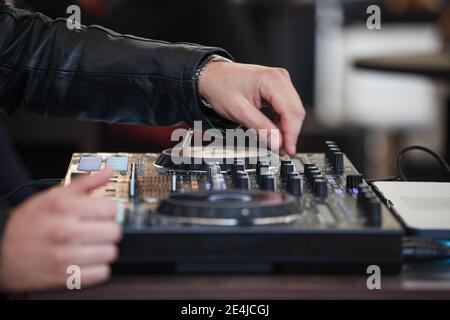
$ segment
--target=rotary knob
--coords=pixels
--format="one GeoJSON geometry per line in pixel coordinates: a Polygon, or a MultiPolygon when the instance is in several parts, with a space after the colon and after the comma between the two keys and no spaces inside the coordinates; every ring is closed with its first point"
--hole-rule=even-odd
{"type": "Polygon", "coordinates": [[[267,174],[262,174],[260,180],[260,186],[262,190],[271,191],[276,191],[276,179],[274,175],[270,173],[265,173],[267,174]]]}
{"type": "Polygon", "coordinates": [[[237,189],[250,190],[251,186],[251,181],[249,176],[246,172],[240,171],[239,170],[236,174],[236,178],[235,185],[237,189]]]}
{"type": "Polygon", "coordinates": [[[258,177],[261,173],[261,167],[268,168],[269,166],[269,162],[266,160],[259,160],[257,161],[256,170],[256,174],[258,177]]]}
{"type": "Polygon", "coordinates": [[[321,171],[318,169],[310,171],[308,179],[308,183],[312,188],[314,184],[314,182],[317,179],[324,179],[324,178],[321,171]]]}
{"type": "Polygon", "coordinates": [[[367,199],[367,201],[365,205],[366,225],[370,226],[371,227],[380,227],[382,223],[381,210],[381,204],[379,200],[374,197],[372,197],[367,199]]]}
{"type": "Polygon", "coordinates": [[[306,163],[308,164],[304,164],[304,176],[307,177],[309,173],[309,171],[313,169],[317,169],[317,166],[316,165],[311,163],[306,163]]]}
{"type": "Polygon", "coordinates": [[[235,160],[233,165],[232,166],[231,171],[232,179],[235,180],[236,178],[236,173],[239,172],[245,172],[245,161],[241,159],[236,159],[238,160],[235,160]]]}
{"type": "Polygon", "coordinates": [[[314,182],[313,186],[314,194],[317,197],[323,199],[327,197],[328,191],[327,184],[326,180],[322,179],[316,179],[314,182]]]}
{"type": "Polygon", "coordinates": [[[333,168],[336,172],[340,172],[344,171],[344,155],[342,152],[338,151],[337,151],[333,153],[331,161],[331,164],[333,168]]]}
{"type": "Polygon", "coordinates": [[[370,196],[371,192],[370,188],[366,186],[360,186],[358,191],[357,202],[358,206],[363,207],[365,203],[366,198],[369,196],[370,196]]]}
{"type": "Polygon", "coordinates": [[[321,171],[320,169],[316,167],[317,168],[311,168],[308,172],[306,177],[309,183],[312,183],[314,181],[313,178],[314,176],[321,175],[321,171]]]}
{"type": "Polygon", "coordinates": [[[281,179],[284,183],[285,182],[288,180],[288,174],[296,170],[295,169],[294,165],[291,161],[289,162],[281,163],[280,174],[281,179]]]}
{"type": "Polygon", "coordinates": [[[328,149],[327,154],[327,159],[332,165],[333,163],[334,154],[338,152],[341,152],[340,148],[336,146],[332,146],[328,149]]]}
{"type": "Polygon", "coordinates": [[[295,196],[301,196],[302,194],[302,179],[301,175],[297,172],[292,172],[288,175],[287,182],[287,192],[295,196]]]}
{"type": "Polygon", "coordinates": [[[356,174],[352,175],[347,175],[346,180],[346,187],[347,191],[349,191],[356,190],[363,181],[363,176],[359,174],[356,174]]]}

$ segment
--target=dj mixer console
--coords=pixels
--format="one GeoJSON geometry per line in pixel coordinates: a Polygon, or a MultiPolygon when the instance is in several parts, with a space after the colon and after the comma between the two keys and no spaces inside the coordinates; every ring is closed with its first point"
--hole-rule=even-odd
{"type": "Polygon", "coordinates": [[[378,265],[385,272],[399,272],[402,260],[402,227],[388,208],[381,202],[349,160],[334,142],[327,140],[324,154],[302,154],[278,159],[269,152],[262,154],[256,150],[238,150],[221,149],[205,155],[203,147],[167,150],[160,154],[98,153],[93,154],[77,153],[73,155],[66,178],[66,185],[76,176],[94,173],[109,165],[116,173],[108,184],[93,192],[93,196],[115,198],[121,207],[118,217],[124,228],[124,237],[120,245],[119,267],[140,267],[150,271],[201,273],[216,272],[365,272],[369,265],[378,265]]]}

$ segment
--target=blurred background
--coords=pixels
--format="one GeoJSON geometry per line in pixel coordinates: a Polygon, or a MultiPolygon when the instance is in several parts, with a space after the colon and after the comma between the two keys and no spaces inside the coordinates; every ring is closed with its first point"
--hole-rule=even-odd
{"type": "MultiPolygon", "coordinates": [[[[226,48],[238,61],[288,68],[307,110],[307,118],[298,147],[299,152],[323,151],[323,140],[335,140],[367,178],[382,178],[395,175],[394,161],[397,153],[404,145],[422,144],[449,158],[450,106],[449,100],[450,45],[450,0],[385,0],[375,1],[315,0],[99,0],[22,0],[15,2],[17,6],[41,12],[51,17],[67,17],[66,8],[71,4],[78,4],[82,9],[82,24],[99,24],[119,32],[174,42],[181,41],[226,48]],[[368,6],[374,4],[381,8],[381,30],[371,30],[366,26],[368,6]]],[[[63,178],[73,152],[111,151],[157,152],[171,146],[170,139],[171,128],[161,128],[54,120],[29,117],[0,117],[14,142],[18,153],[34,178],[63,178]]],[[[414,153],[405,160],[408,176],[422,180],[442,180],[443,176],[437,163],[427,156],[414,153]]]]}

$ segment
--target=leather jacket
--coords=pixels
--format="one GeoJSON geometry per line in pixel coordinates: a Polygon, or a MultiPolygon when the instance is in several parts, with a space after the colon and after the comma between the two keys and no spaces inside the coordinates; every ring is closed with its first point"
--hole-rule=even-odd
{"type": "Polygon", "coordinates": [[[233,125],[201,105],[198,98],[195,77],[196,71],[203,61],[212,54],[219,54],[231,58],[227,52],[219,48],[207,47],[186,43],[175,44],[119,34],[99,26],[84,27],[80,30],[68,30],[65,19],[53,20],[39,13],[32,13],[14,8],[0,0],[0,108],[9,114],[33,114],[41,116],[104,121],[112,123],[133,123],[166,126],[182,122],[192,125],[194,120],[203,120],[203,127],[227,127],[233,125]]]}
{"type": "MultiPolygon", "coordinates": [[[[39,13],[34,14],[23,10],[16,9],[6,4],[4,0],[0,0],[0,110],[10,114],[33,114],[41,116],[103,121],[113,123],[134,123],[165,126],[183,122],[192,125],[194,120],[203,120],[203,127],[227,127],[236,125],[221,118],[209,109],[202,106],[198,98],[195,77],[198,68],[212,53],[231,58],[223,49],[184,43],[176,44],[119,34],[98,26],[84,27],[80,30],[70,31],[67,27],[65,18],[53,20],[39,13]]],[[[0,211],[0,237],[8,215],[0,211]]],[[[0,170],[8,170],[3,162],[0,156],[0,170]]]]}

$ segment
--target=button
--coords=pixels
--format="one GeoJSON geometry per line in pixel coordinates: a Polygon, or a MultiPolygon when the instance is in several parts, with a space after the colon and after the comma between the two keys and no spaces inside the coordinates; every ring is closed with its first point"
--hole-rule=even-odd
{"type": "Polygon", "coordinates": [[[109,157],[106,162],[106,165],[112,168],[113,170],[118,171],[127,171],[128,169],[128,157],[124,156],[112,156],[114,157],[109,157]]]}
{"type": "Polygon", "coordinates": [[[226,189],[225,180],[223,174],[217,174],[212,177],[212,189],[215,190],[224,190],[226,189]]]}
{"type": "Polygon", "coordinates": [[[221,170],[220,166],[218,162],[213,162],[208,164],[208,176],[209,176],[211,180],[215,175],[220,174],[221,170]]]}
{"type": "Polygon", "coordinates": [[[78,166],[78,171],[90,172],[91,171],[100,171],[101,167],[102,159],[101,157],[93,156],[82,156],[80,160],[78,166]]]}

